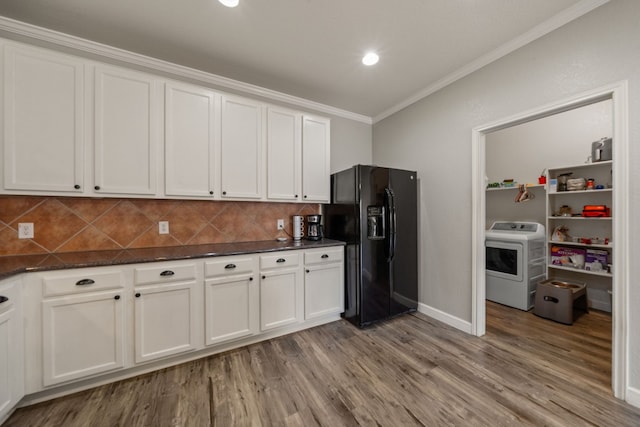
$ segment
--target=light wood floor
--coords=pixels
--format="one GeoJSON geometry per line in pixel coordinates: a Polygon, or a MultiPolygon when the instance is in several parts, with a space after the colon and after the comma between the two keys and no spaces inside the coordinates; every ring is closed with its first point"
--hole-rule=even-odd
{"type": "Polygon", "coordinates": [[[612,397],[610,386],[611,319],[607,314],[592,312],[581,316],[573,326],[566,326],[493,303],[487,303],[487,335],[481,339],[467,335],[420,314],[407,315],[361,330],[341,321],[117,383],[18,410],[7,422],[6,426],[313,426],[371,425],[378,426],[477,426],[640,426],[640,411],[612,397]]]}

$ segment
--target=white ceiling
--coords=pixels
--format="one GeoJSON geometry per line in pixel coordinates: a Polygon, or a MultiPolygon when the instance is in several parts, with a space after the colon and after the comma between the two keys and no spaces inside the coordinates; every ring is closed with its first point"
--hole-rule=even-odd
{"type": "Polygon", "coordinates": [[[606,2],[606,0],[240,0],[240,5],[232,9],[224,7],[216,0],[1,0],[0,15],[10,18],[244,82],[366,116],[380,118],[509,52],[606,2]],[[365,67],[360,62],[363,54],[370,49],[377,50],[382,58],[375,67],[365,67]]]}

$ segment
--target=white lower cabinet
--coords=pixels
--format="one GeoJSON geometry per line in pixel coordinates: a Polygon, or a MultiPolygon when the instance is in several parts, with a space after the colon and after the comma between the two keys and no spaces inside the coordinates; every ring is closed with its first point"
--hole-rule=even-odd
{"type": "Polygon", "coordinates": [[[256,275],[255,256],[224,257],[205,263],[205,345],[212,345],[253,335],[258,332],[258,281],[254,279],[256,275]]]}
{"type": "Polygon", "coordinates": [[[141,363],[195,350],[198,346],[198,321],[196,305],[200,288],[196,281],[196,263],[188,263],[134,268],[134,343],[135,363],[141,363]]]}
{"type": "Polygon", "coordinates": [[[42,319],[43,385],[48,386],[118,369],[124,368],[125,316],[123,293],[124,285],[120,271],[106,272],[95,272],[88,269],[79,274],[68,273],[59,274],[53,273],[43,279],[42,319]]]}
{"type": "Polygon", "coordinates": [[[21,280],[7,280],[0,283],[0,425],[24,395],[24,349],[21,302],[21,280]]]}
{"type": "Polygon", "coordinates": [[[272,255],[266,255],[260,256],[261,279],[260,284],[260,330],[264,331],[299,322],[302,318],[303,279],[299,260],[300,254],[294,251],[272,255]]]}
{"type": "Polygon", "coordinates": [[[224,278],[206,280],[205,287],[206,312],[205,345],[211,345],[252,335],[257,332],[256,324],[257,316],[257,282],[251,275],[241,275],[224,278]]]}
{"type": "MultiPolygon", "coordinates": [[[[343,247],[338,246],[314,249],[301,249],[173,261],[28,273],[19,282],[24,304],[24,326],[20,326],[18,297],[9,295],[11,303],[0,303],[0,421],[5,411],[11,411],[26,392],[26,400],[68,393],[92,384],[113,381],[272,337],[336,320],[343,309],[343,247]],[[22,352],[20,337],[24,337],[24,356],[22,352]]],[[[0,296],[5,296],[7,287],[0,281],[0,296]]]]}
{"type": "Polygon", "coordinates": [[[305,276],[304,280],[305,286],[305,320],[314,318],[334,313],[342,313],[344,310],[344,292],[343,277],[344,273],[343,260],[343,247],[308,251],[305,254],[305,276]]]}

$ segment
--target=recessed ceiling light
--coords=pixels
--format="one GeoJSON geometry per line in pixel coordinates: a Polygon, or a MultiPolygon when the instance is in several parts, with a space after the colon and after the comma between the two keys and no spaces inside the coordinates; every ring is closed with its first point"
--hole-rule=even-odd
{"type": "Polygon", "coordinates": [[[376,53],[372,52],[367,52],[369,53],[366,53],[362,60],[362,63],[367,66],[371,66],[376,64],[379,60],[379,56],[376,53]]]}
{"type": "Polygon", "coordinates": [[[238,6],[239,2],[239,0],[219,0],[219,2],[225,6],[232,8],[238,6]]]}

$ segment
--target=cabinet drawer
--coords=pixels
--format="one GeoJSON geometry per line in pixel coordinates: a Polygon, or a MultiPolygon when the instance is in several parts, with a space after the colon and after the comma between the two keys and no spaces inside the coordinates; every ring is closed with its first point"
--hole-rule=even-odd
{"type": "Polygon", "coordinates": [[[260,270],[265,269],[297,266],[299,263],[299,253],[278,253],[273,255],[264,255],[260,256],[260,270]]]}
{"type": "Polygon", "coordinates": [[[238,274],[252,273],[254,270],[254,259],[251,257],[226,257],[213,261],[207,261],[205,264],[205,276],[208,277],[238,274]]]}
{"type": "Polygon", "coordinates": [[[20,282],[16,281],[11,281],[4,284],[0,284],[0,298],[3,297],[5,298],[0,299],[0,315],[1,315],[7,312],[11,309],[17,304],[19,305],[20,287],[20,282]]]}
{"type": "Polygon", "coordinates": [[[123,286],[123,279],[121,271],[103,272],[95,272],[88,270],[84,272],[72,275],[51,275],[43,276],[43,295],[45,298],[54,296],[97,291],[122,288],[123,286]]]}
{"type": "Polygon", "coordinates": [[[146,267],[139,267],[134,269],[134,285],[141,285],[154,283],[169,282],[185,280],[192,280],[196,278],[196,268],[195,264],[183,264],[179,265],[173,264],[164,264],[160,266],[146,267]]]}
{"type": "Polygon", "coordinates": [[[343,260],[343,247],[331,247],[310,251],[306,251],[304,255],[304,259],[305,265],[334,262],[338,262],[343,260]]]}

